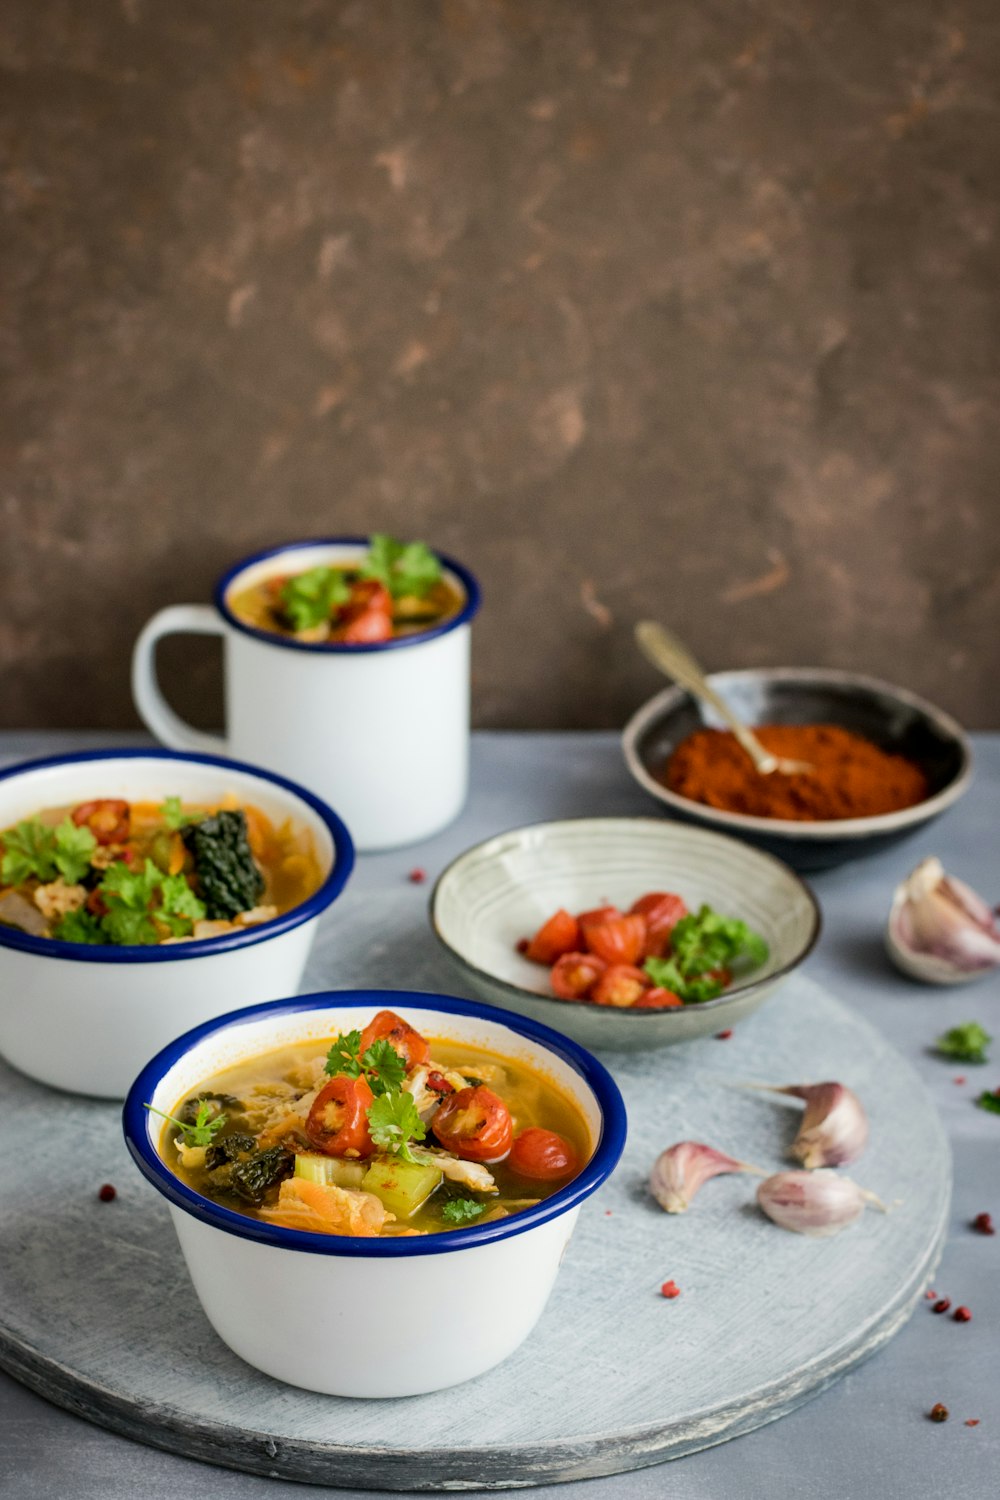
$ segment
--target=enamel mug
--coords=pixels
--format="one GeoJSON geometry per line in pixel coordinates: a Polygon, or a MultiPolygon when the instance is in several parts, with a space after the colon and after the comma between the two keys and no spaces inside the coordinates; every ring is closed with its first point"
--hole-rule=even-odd
{"type": "Polygon", "coordinates": [[[264,580],[318,566],[353,563],[368,551],[368,538],[335,538],[287,544],[254,554],[231,567],[216,584],[213,605],[178,605],[161,610],[147,623],[135,643],[131,686],[138,713],[158,739],[171,748],[229,755],[293,778],[339,809],[359,849],[370,851],[405,845],[431,836],[458,816],[468,792],[470,628],[481,598],[476,578],[459,564],[441,555],[446,579],[465,601],[457,613],[428,630],[373,644],[307,643],[244,623],[231,609],[232,597],[264,580]],[[222,738],[195,730],[169,708],[154,672],[156,643],[174,632],[217,635],[223,639],[227,733],[222,738]]]}

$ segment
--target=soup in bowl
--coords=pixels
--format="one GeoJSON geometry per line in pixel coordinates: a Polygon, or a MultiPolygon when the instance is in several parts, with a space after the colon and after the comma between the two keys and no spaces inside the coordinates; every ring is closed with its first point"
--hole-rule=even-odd
{"type": "Polygon", "coordinates": [[[582,1202],[608,1178],[624,1148],[625,1111],[617,1086],[596,1059],[555,1031],[472,1002],[419,993],[346,990],[248,1008],[197,1029],[166,1048],[139,1075],[125,1103],[125,1135],[137,1167],[166,1199],[194,1286],[209,1321],[232,1350],[257,1368],[291,1384],[337,1396],[380,1397],[420,1394],[470,1379],[501,1361],[526,1339],[545,1305],[582,1202]]]}
{"type": "Polygon", "coordinates": [[[85,752],[17,765],[0,773],[0,1052],[14,1066],[39,1081],[78,1093],[121,1098],[142,1062],[173,1035],[230,1007],[233,994],[269,1000],[298,986],[320,915],[340,895],[354,862],[351,840],[339,818],[312,794],[277,776],[220,758],[153,750],[85,752]]]}

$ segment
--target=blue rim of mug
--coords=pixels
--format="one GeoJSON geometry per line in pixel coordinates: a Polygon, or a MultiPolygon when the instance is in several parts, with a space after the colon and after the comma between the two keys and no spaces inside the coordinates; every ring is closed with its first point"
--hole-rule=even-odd
{"type": "Polygon", "coordinates": [[[143,1068],[128,1093],[122,1115],[125,1143],[139,1171],[170,1202],[204,1224],[242,1238],[278,1248],[336,1256],[387,1259],[467,1249],[522,1234],[577,1207],[606,1181],[622,1156],[627,1130],[626,1108],[619,1089],[609,1071],[583,1046],[544,1024],[481,1002],[428,992],[376,989],[327,991],[253,1005],[207,1021],[168,1044],[143,1068]],[[601,1121],[598,1139],[590,1159],[572,1181],[536,1205],[494,1222],[414,1237],[361,1238],[299,1230],[269,1224],[227,1208],[186,1185],[166,1164],[156,1147],[150,1111],[145,1108],[172,1067],[203,1040],[255,1020],[319,1010],[375,1009],[388,1004],[405,1014],[407,1008],[485,1020],[541,1045],[581,1077],[597,1102],[601,1121]]]}
{"type": "Polygon", "coordinates": [[[402,649],[423,644],[447,634],[472,620],[481,605],[481,590],[477,579],[466,567],[443,553],[434,551],[442,566],[461,582],[465,595],[465,603],[457,613],[436,626],[385,641],[358,643],[336,642],[306,642],[250,625],[236,615],[228,604],[227,595],[234,581],[250,567],[290,552],[311,549],[365,546],[371,544],[368,536],[316,537],[282,543],[247,556],[226,570],[215,585],[213,600],[215,607],[229,625],[244,634],[271,646],[321,654],[360,654],[402,649]]]}
{"type": "Polygon", "coordinates": [[[177,943],[150,945],[85,944],[34,935],[0,924],[0,945],[40,956],[74,962],[121,964],[185,961],[232,951],[275,938],[322,914],[342,892],[354,865],[354,845],[345,824],[327,804],[299,784],[277,774],[235,759],[210,754],[149,747],[74,752],[31,760],[0,770],[0,782],[48,768],[91,761],[141,760],[170,761],[214,767],[245,774],[283,789],[311,809],[325,825],[334,847],[331,869],[318,889],[308,898],[277,917],[232,933],[177,943]]]}

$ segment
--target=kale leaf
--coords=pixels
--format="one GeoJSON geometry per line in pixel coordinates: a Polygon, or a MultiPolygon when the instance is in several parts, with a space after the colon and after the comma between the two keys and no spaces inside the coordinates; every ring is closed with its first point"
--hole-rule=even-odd
{"type": "Polygon", "coordinates": [[[264,878],[254,859],[249,843],[246,815],[241,809],[221,811],[183,829],[180,834],[193,858],[208,917],[213,920],[230,919],[256,905],[265,888],[264,878]]]}
{"type": "Polygon", "coordinates": [[[263,1202],[267,1189],[277,1182],[290,1175],[294,1168],[294,1155],[281,1146],[273,1146],[238,1161],[232,1168],[229,1185],[231,1191],[251,1204],[258,1205],[263,1202]]]}

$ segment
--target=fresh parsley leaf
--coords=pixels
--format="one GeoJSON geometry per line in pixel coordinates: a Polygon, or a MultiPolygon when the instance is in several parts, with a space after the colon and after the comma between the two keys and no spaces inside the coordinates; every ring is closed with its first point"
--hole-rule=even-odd
{"type": "Polygon", "coordinates": [[[221,1112],[213,1112],[211,1100],[200,1100],[193,1123],[187,1124],[173,1116],[156,1109],[148,1103],[143,1106],[148,1111],[157,1115],[175,1125],[184,1133],[186,1145],[210,1147],[216,1135],[225,1125],[227,1118],[226,1114],[221,1112]]]}
{"type": "Polygon", "coordinates": [[[477,1217],[484,1211],[485,1205],[470,1198],[454,1198],[444,1204],[441,1210],[441,1216],[444,1221],[451,1224],[459,1225],[477,1217]]]}
{"type": "Polygon", "coordinates": [[[83,906],[65,914],[54,927],[52,935],[59,940],[80,943],[99,944],[104,941],[99,920],[83,906]]]}
{"type": "Polygon", "coordinates": [[[91,829],[84,825],[77,826],[68,815],[55,829],[53,861],[59,873],[68,884],[77,884],[89,870],[92,855],[97,846],[97,840],[91,829]]]}
{"type": "Polygon", "coordinates": [[[937,1052],[944,1056],[960,1061],[976,1064],[984,1064],[988,1061],[986,1049],[993,1039],[978,1022],[972,1021],[955,1026],[938,1038],[936,1045],[937,1052]]]}
{"type": "Polygon", "coordinates": [[[330,618],[334,609],[349,602],[350,589],[342,571],[334,568],[318,566],[290,578],[283,585],[279,594],[280,609],[296,632],[311,628],[330,618]]]}
{"type": "Polygon", "coordinates": [[[175,831],[194,823],[200,822],[206,815],[203,811],[185,812],[180,796],[168,796],[159,809],[165,825],[168,830],[175,831]]]}
{"type": "Polygon", "coordinates": [[[398,1090],[406,1076],[407,1070],[406,1062],[387,1039],[378,1039],[362,1055],[361,1061],[373,1092],[377,1096],[392,1090],[398,1090]]]}
{"type": "Polygon", "coordinates": [[[977,1105],[987,1111],[1000,1114],[1000,1092],[985,1091],[980,1094],[976,1100],[977,1105]]]}
{"type": "Polygon", "coordinates": [[[101,930],[108,942],[120,946],[151,946],[160,942],[160,935],[150,913],[142,911],[136,911],[126,907],[114,907],[101,920],[101,930]]]}
{"type": "Polygon", "coordinates": [[[386,587],[394,599],[409,596],[423,597],[442,578],[441,562],[424,542],[403,543],[386,534],[376,533],[371,536],[369,553],[360,570],[362,577],[377,579],[386,587]]]}
{"type": "Polygon", "coordinates": [[[107,868],[104,879],[98,889],[108,913],[101,920],[101,929],[108,941],[121,946],[141,945],[148,946],[159,942],[160,935],[153,918],[152,907],[154,899],[164,879],[162,873],[153,862],[147,858],[141,871],[133,871],[125,861],[116,861],[107,868]]]}
{"type": "Polygon", "coordinates": [[[419,1115],[412,1095],[407,1092],[386,1092],[375,1099],[367,1111],[370,1133],[373,1141],[380,1150],[396,1155],[409,1162],[414,1160],[409,1147],[410,1140],[422,1141],[426,1134],[426,1128],[419,1115]]]}
{"type": "Polygon", "coordinates": [[[675,994],[686,1003],[695,1003],[713,999],[722,994],[725,987],[720,978],[711,975],[689,976],[682,973],[676,957],[662,958],[648,958],[643,968],[656,986],[665,988],[675,994]]]}
{"type": "Polygon", "coordinates": [[[156,918],[168,926],[173,936],[190,936],[194,923],[205,918],[206,905],[198,898],[182,873],[178,872],[171,876],[162,877],[160,888],[160,905],[155,911],[156,918]]]}
{"type": "Polygon", "coordinates": [[[2,840],[4,852],[0,867],[0,879],[7,885],[16,886],[33,876],[44,882],[52,881],[57,871],[55,860],[55,830],[36,818],[20,822],[4,832],[2,840]]]}
{"type": "Polygon", "coordinates": [[[360,1050],[361,1032],[356,1029],[346,1034],[340,1033],[329,1049],[325,1065],[325,1072],[332,1076],[343,1074],[353,1078],[359,1077],[362,1070],[358,1055],[360,1050]]]}
{"type": "Polygon", "coordinates": [[[671,934],[671,948],[682,974],[689,976],[702,973],[708,969],[731,966],[742,960],[750,967],[758,967],[767,961],[769,951],[767,944],[740,919],[723,917],[704,904],[696,914],[690,914],[678,921],[671,934]]]}

